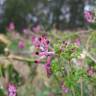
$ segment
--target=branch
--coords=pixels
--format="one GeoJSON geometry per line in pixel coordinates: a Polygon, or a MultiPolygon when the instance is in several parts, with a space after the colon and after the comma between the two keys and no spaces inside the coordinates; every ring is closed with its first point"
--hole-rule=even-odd
{"type": "MultiPolygon", "coordinates": [[[[18,60],[19,61],[31,62],[34,63],[35,59],[32,58],[26,58],[21,56],[17,56],[12,54],[7,57],[8,59],[18,60]]],[[[44,58],[39,58],[38,60],[40,60],[41,61],[40,63],[44,63],[45,61],[44,58]],[[41,60],[42,60],[42,61],[41,60]]]]}

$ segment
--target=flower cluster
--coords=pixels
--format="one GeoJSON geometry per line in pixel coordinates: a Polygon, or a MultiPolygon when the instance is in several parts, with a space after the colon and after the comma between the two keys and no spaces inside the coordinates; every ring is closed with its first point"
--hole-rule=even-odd
{"type": "MultiPolygon", "coordinates": [[[[36,52],[36,56],[37,55],[41,57],[44,57],[42,56],[47,57],[47,61],[46,62],[45,67],[47,74],[48,78],[51,74],[51,65],[50,67],[51,63],[51,59],[53,54],[54,56],[54,52],[53,51],[49,51],[49,41],[45,35],[40,36],[42,37],[34,37],[36,36],[32,37],[32,43],[38,50],[38,52],[36,52]]],[[[38,60],[35,60],[35,63],[38,63],[38,60]]],[[[39,62],[40,62],[40,61],[39,60],[39,62]]]]}
{"type": "Polygon", "coordinates": [[[38,25],[38,22],[35,24],[34,25],[32,28],[32,31],[36,33],[40,32],[41,31],[41,27],[39,23],[38,25]]]}
{"type": "Polygon", "coordinates": [[[52,57],[48,56],[47,61],[45,65],[46,73],[47,71],[47,76],[50,77],[51,73],[52,75],[51,64],[51,58],[52,57]]]}
{"type": "Polygon", "coordinates": [[[68,93],[69,90],[64,84],[63,82],[61,85],[61,88],[64,93],[68,93]]]}
{"type": "Polygon", "coordinates": [[[16,96],[17,92],[16,87],[14,84],[9,84],[8,87],[8,96],[16,96]]]}
{"type": "Polygon", "coordinates": [[[8,26],[8,31],[14,31],[15,30],[15,26],[14,22],[10,22],[8,26]]]}
{"type": "Polygon", "coordinates": [[[87,69],[87,72],[88,76],[93,76],[94,74],[94,69],[91,67],[87,69]]]}
{"type": "Polygon", "coordinates": [[[80,39],[78,37],[75,41],[75,45],[79,47],[81,44],[80,39]]]}
{"type": "Polygon", "coordinates": [[[23,39],[22,41],[21,39],[18,43],[18,47],[21,49],[23,49],[25,46],[23,39]]]}
{"type": "Polygon", "coordinates": [[[88,11],[85,11],[84,13],[84,17],[86,21],[86,22],[91,23],[93,22],[93,16],[92,12],[88,11]]]}
{"type": "Polygon", "coordinates": [[[33,36],[32,39],[32,44],[37,48],[41,51],[39,52],[43,52],[48,51],[49,42],[46,37],[46,36],[37,37],[33,36]]]}

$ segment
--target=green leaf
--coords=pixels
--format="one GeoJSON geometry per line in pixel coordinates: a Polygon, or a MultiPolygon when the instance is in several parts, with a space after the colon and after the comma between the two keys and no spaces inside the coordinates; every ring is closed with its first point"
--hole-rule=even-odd
{"type": "Polygon", "coordinates": [[[2,90],[0,87],[0,96],[6,96],[3,88],[2,90]]]}
{"type": "Polygon", "coordinates": [[[16,85],[21,85],[23,83],[23,79],[20,75],[14,68],[12,64],[10,64],[7,69],[9,80],[10,82],[16,85]]]}

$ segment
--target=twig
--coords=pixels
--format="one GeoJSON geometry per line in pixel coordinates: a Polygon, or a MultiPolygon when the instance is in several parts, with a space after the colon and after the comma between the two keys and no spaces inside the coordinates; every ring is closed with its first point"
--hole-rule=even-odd
{"type": "MultiPolygon", "coordinates": [[[[30,62],[34,63],[35,60],[32,58],[25,58],[20,56],[12,55],[13,54],[10,55],[6,58],[13,60],[11,59],[21,61],[30,62]]],[[[42,57],[42,62],[40,59],[41,63],[42,63],[46,62],[45,61],[42,57]]]]}
{"type": "Polygon", "coordinates": [[[96,63],[96,59],[92,57],[90,53],[86,52],[86,56],[88,57],[96,63]]]}

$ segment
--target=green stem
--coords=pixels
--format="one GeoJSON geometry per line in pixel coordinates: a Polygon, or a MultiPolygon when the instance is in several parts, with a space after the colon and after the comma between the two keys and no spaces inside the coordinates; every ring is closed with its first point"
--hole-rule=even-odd
{"type": "Polygon", "coordinates": [[[93,31],[87,40],[86,45],[87,52],[89,48],[90,43],[89,45],[91,39],[94,34],[94,33],[93,31]]]}
{"type": "MultiPolygon", "coordinates": [[[[35,59],[31,58],[26,58],[19,56],[13,55],[11,55],[7,57],[7,59],[11,60],[9,59],[14,60],[22,61],[34,63],[35,59]]],[[[44,64],[45,60],[43,58],[42,61],[40,59],[40,63],[43,64],[44,64]]]]}
{"type": "Polygon", "coordinates": [[[83,82],[82,77],[80,83],[81,91],[81,95],[79,96],[83,96],[83,82]]]}
{"type": "Polygon", "coordinates": [[[75,92],[74,88],[72,88],[72,92],[73,96],[75,96],[75,92]]]}

